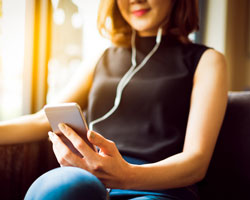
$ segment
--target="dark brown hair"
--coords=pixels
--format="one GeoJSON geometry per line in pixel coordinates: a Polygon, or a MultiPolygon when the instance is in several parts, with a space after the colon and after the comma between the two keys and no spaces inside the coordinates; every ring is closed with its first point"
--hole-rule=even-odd
{"type": "MultiPolygon", "coordinates": [[[[97,22],[99,32],[104,36],[109,38],[115,45],[130,46],[130,40],[132,31],[130,26],[124,19],[121,14],[117,5],[116,0],[101,0],[100,3],[97,22]]],[[[198,3],[198,0],[170,0],[172,4],[170,12],[170,16],[165,25],[165,29],[167,33],[172,35],[179,39],[181,42],[186,43],[190,42],[187,36],[192,32],[199,29],[198,3]]]]}

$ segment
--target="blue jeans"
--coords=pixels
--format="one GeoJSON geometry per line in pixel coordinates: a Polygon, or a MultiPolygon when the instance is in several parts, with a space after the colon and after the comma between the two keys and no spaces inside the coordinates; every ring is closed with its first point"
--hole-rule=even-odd
{"type": "Polygon", "coordinates": [[[60,167],[62,168],[57,168],[49,171],[38,178],[31,186],[26,194],[24,199],[27,200],[72,200],[84,199],[89,200],[106,200],[106,189],[102,183],[95,176],[88,172],[79,168],[73,167],[60,167]]]}
{"type": "MultiPolygon", "coordinates": [[[[99,179],[90,173],[82,169],[74,167],[60,167],[52,170],[44,174],[37,179],[31,186],[25,196],[25,200],[69,200],[67,199],[82,200],[84,199],[89,200],[105,200],[110,198],[112,200],[132,199],[135,200],[151,200],[155,199],[162,200],[195,200],[199,199],[195,190],[192,186],[184,188],[154,191],[128,190],[112,189],[109,193],[104,186],[99,180],[99,179]]],[[[124,157],[129,162],[135,164],[142,164],[146,162],[144,162],[136,159],[124,157]]]]}

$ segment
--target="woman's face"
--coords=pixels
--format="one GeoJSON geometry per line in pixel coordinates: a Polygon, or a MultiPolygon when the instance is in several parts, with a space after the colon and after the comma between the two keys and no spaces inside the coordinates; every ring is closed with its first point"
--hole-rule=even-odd
{"type": "Polygon", "coordinates": [[[117,0],[117,3],[120,11],[123,17],[133,29],[137,30],[140,36],[153,36],[157,34],[158,29],[163,23],[166,19],[169,13],[172,0],[117,0]]]}

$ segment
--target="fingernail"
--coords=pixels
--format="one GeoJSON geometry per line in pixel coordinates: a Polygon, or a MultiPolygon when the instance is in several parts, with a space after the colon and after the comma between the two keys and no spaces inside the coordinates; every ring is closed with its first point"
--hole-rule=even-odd
{"type": "Polygon", "coordinates": [[[51,141],[53,141],[54,137],[54,133],[50,131],[49,130],[48,134],[51,141]]]}
{"type": "Polygon", "coordinates": [[[66,125],[63,123],[59,123],[58,125],[59,129],[63,131],[66,130],[66,125]]]}
{"type": "Polygon", "coordinates": [[[91,135],[89,135],[91,139],[94,139],[95,137],[95,133],[92,131],[91,130],[89,134],[91,135]]]}

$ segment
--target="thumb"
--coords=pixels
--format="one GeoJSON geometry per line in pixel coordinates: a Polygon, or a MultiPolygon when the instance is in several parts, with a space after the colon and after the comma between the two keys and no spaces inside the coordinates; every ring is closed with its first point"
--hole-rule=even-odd
{"type": "Polygon", "coordinates": [[[118,150],[114,142],[105,138],[100,134],[96,132],[92,131],[89,130],[87,134],[88,138],[89,141],[94,145],[98,146],[104,154],[111,156],[115,154],[118,150]]]}

